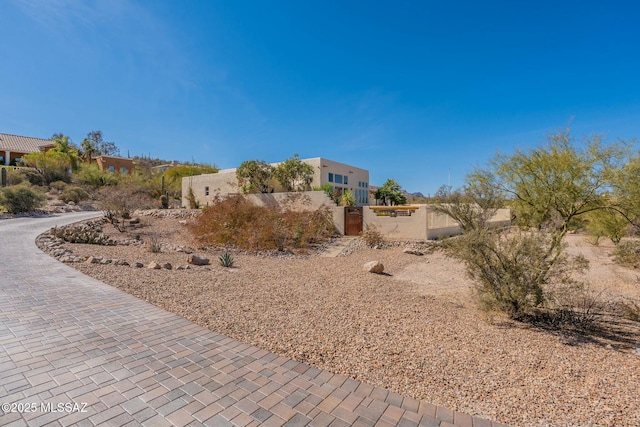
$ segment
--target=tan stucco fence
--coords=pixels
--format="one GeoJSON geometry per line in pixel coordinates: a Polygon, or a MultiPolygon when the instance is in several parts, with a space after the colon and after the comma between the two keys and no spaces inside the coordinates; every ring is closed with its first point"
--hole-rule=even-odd
{"type": "MultiPolygon", "coordinates": [[[[400,215],[398,211],[396,216],[386,215],[379,215],[381,207],[363,207],[363,214],[364,227],[375,227],[385,238],[401,240],[415,240],[426,241],[461,234],[461,229],[456,221],[444,214],[436,212],[434,205],[419,204],[401,207],[408,214],[400,215]]],[[[510,209],[499,209],[489,221],[492,226],[499,227],[509,227],[511,223],[510,209]]],[[[395,213],[393,206],[383,208],[395,213]]]]}
{"type": "MultiPolygon", "coordinates": [[[[400,207],[406,212],[396,216],[391,216],[389,212],[399,208],[395,207],[366,206],[362,207],[363,215],[363,228],[375,227],[385,238],[395,240],[409,240],[426,241],[460,234],[461,230],[457,223],[446,215],[436,212],[434,206],[425,204],[418,204],[400,207]]],[[[270,206],[278,206],[295,211],[310,210],[316,210],[324,205],[332,210],[334,224],[340,234],[344,234],[345,226],[344,207],[335,205],[323,191],[307,191],[309,192],[254,194],[246,196],[259,205],[270,206]]],[[[489,222],[492,226],[503,227],[509,227],[511,223],[511,217],[509,209],[499,209],[489,222]]]]}

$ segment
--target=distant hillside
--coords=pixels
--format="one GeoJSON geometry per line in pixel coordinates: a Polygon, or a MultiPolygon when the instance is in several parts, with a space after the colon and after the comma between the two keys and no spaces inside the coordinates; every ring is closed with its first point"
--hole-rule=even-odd
{"type": "Polygon", "coordinates": [[[402,190],[407,199],[407,203],[410,204],[421,204],[428,203],[428,199],[420,192],[416,192],[410,193],[405,190],[402,190]]]}

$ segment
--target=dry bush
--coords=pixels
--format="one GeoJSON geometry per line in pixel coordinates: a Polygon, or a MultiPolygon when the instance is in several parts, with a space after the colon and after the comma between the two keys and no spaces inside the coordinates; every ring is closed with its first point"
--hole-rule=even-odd
{"type": "Polygon", "coordinates": [[[157,235],[156,234],[152,234],[149,239],[148,246],[150,252],[153,253],[160,253],[162,245],[157,235]]]}
{"type": "Polygon", "coordinates": [[[629,241],[625,241],[618,244],[612,254],[614,262],[622,266],[633,268],[640,268],[640,241],[631,240],[629,241]]]}
{"type": "Polygon", "coordinates": [[[327,207],[314,211],[295,212],[272,206],[259,206],[252,203],[240,194],[223,199],[216,199],[211,207],[207,208],[191,227],[191,231],[200,242],[205,245],[231,245],[248,250],[284,250],[290,248],[305,248],[324,241],[335,234],[335,228],[333,224],[331,212],[327,207]]]}
{"type": "Polygon", "coordinates": [[[370,225],[360,233],[360,237],[363,239],[367,246],[372,247],[378,247],[384,245],[384,239],[383,235],[379,232],[375,226],[370,225]]]}
{"type": "Polygon", "coordinates": [[[622,317],[636,322],[640,322],[640,303],[630,299],[625,300],[616,302],[614,305],[614,311],[621,315],[622,317]]]}
{"type": "Polygon", "coordinates": [[[135,185],[127,184],[123,184],[116,186],[108,186],[101,189],[98,194],[98,205],[103,212],[106,219],[116,227],[119,231],[124,232],[124,219],[128,219],[133,211],[137,209],[144,209],[152,207],[153,200],[145,190],[135,185]]]}

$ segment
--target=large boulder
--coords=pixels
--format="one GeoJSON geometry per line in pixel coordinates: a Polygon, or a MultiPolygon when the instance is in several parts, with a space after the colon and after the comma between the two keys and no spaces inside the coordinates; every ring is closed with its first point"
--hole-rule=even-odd
{"type": "Polygon", "coordinates": [[[378,274],[383,273],[384,269],[384,266],[382,262],[378,261],[371,261],[366,263],[363,267],[364,271],[365,271],[378,274]]]}
{"type": "Polygon", "coordinates": [[[207,265],[211,262],[208,258],[204,257],[194,254],[189,254],[187,260],[188,264],[199,265],[207,265]]]}

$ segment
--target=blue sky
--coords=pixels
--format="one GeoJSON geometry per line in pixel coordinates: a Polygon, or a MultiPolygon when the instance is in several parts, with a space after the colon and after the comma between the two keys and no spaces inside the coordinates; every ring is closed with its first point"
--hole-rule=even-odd
{"type": "Polygon", "coordinates": [[[409,192],[432,193],[451,176],[451,184],[457,188],[471,168],[485,164],[494,154],[541,143],[552,132],[569,124],[578,140],[600,132],[611,140],[640,137],[640,3],[589,1],[487,2],[465,1],[250,1],[4,0],[0,4],[0,132],[46,138],[60,131],[79,144],[89,131],[99,129],[126,154],[211,163],[223,168],[235,167],[244,160],[282,161],[297,152],[302,157],[323,157],[368,169],[373,186],[393,177],[409,192]]]}

